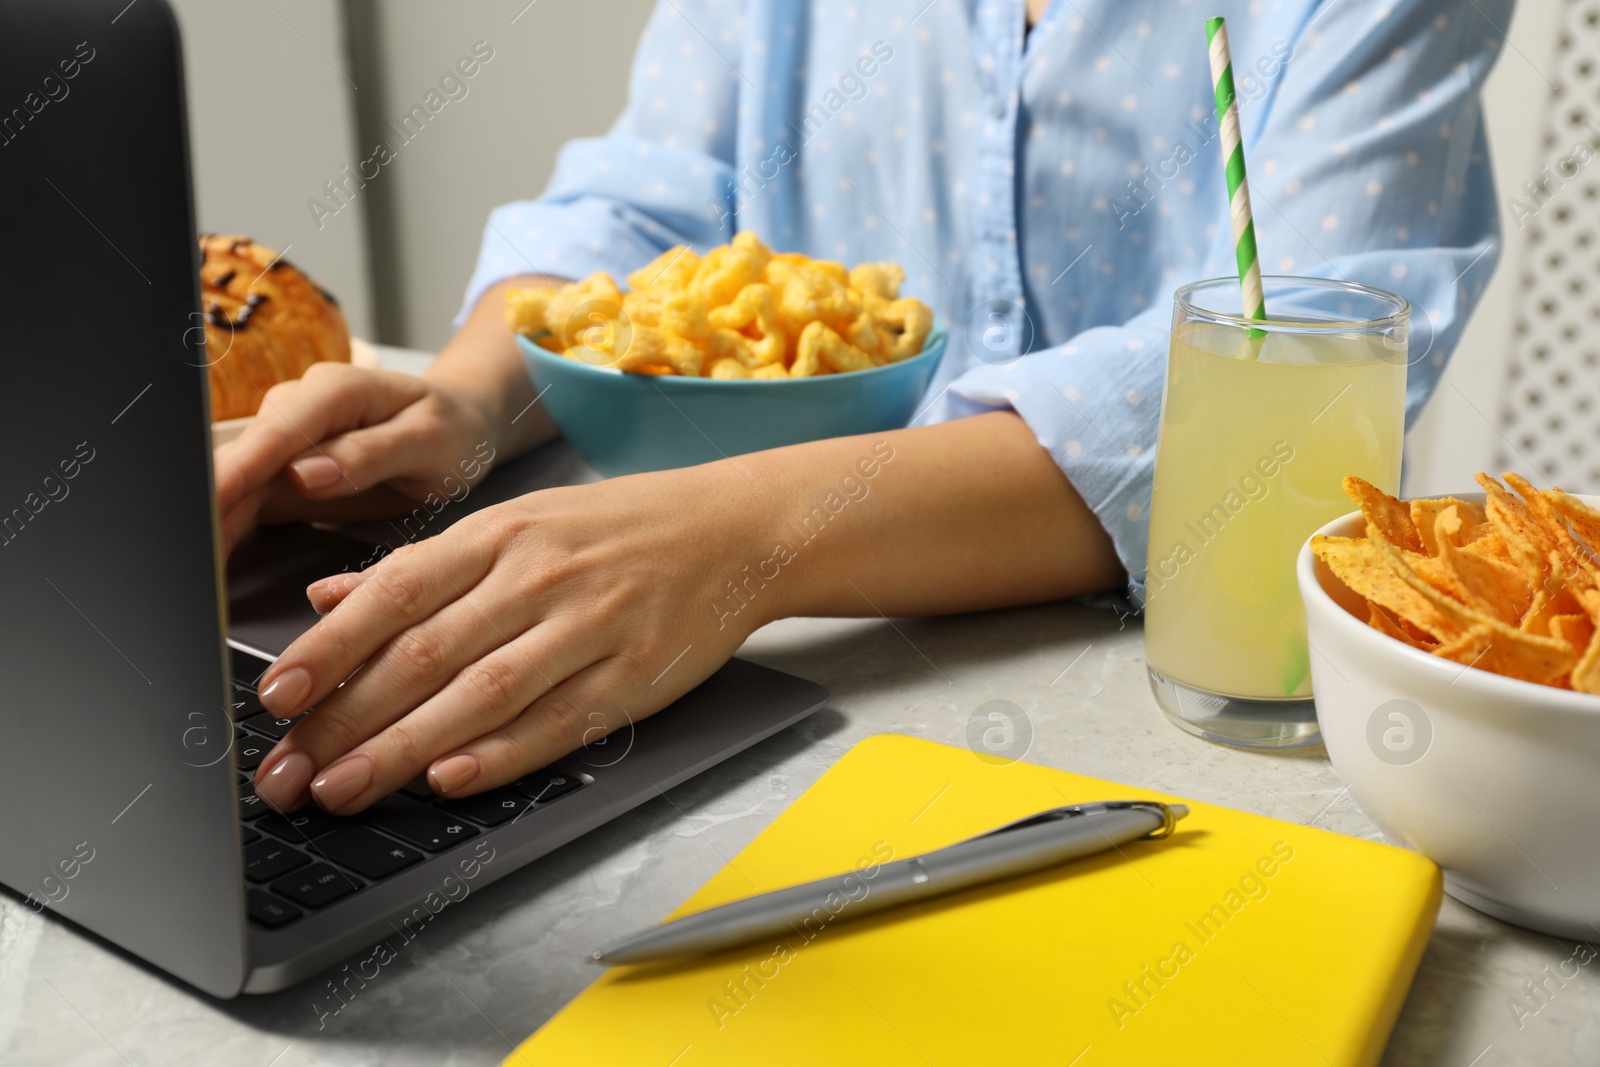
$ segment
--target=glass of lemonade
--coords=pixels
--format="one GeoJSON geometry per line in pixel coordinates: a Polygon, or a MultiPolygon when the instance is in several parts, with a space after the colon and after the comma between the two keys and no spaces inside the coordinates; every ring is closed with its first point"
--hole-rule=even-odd
{"type": "Polygon", "coordinates": [[[1341,488],[1345,475],[1358,475],[1390,494],[1398,493],[1403,438],[1410,304],[1399,295],[1357,284],[1318,278],[1264,277],[1266,321],[1243,318],[1237,278],[1195,282],[1177,290],[1151,511],[1145,613],[1146,658],[1152,687],[1163,710],[1179,727],[1208,739],[1253,748],[1298,747],[1320,741],[1311,694],[1310,655],[1294,570],[1297,551],[1313,531],[1354,507],[1341,488]]]}

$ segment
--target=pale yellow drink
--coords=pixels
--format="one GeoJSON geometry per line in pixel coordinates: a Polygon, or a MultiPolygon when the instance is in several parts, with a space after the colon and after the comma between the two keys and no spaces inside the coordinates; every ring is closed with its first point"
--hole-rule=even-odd
{"type": "Polygon", "coordinates": [[[1253,339],[1237,327],[1195,319],[1179,323],[1172,336],[1151,516],[1145,624],[1146,655],[1151,668],[1175,682],[1214,694],[1253,699],[1305,699],[1311,690],[1303,610],[1293,573],[1298,549],[1314,530],[1354,507],[1340,487],[1345,475],[1358,475],[1392,494],[1398,490],[1402,447],[1406,364],[1404,347],[1377,333],[1297,335],[1280,332],[1253,339]]]}

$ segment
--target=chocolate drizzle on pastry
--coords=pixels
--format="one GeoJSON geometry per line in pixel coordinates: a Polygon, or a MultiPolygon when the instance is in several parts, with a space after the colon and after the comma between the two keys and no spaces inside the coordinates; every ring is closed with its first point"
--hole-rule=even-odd
{"type": "Polygon", "coordinates": [[[231,331],[238,331],[247,327],[257,307],[269,299],[265,294],[253,294],[248,295],[245,303],[234,320],[228,320],[224,311],[218,303],[212,301],[207,307],[204,318],[208,325],[226,327],[231,331]]]}
{"type": "Polygon", "coordinates": [[[235,329],[241,329],[247,326],[256,308],[268,299],[265,295],[252,293],[247,298],[245,306],[241,310],[234,323],[235,329]]]}

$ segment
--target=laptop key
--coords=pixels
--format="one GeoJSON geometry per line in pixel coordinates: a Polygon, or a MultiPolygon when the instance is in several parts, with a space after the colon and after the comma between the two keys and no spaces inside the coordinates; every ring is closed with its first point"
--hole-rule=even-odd
{"type": "Polygon", "coordinates": [[[295,843],[317,838],[351,822],[328,814],[309,804],[295,812],[284,814],[274,812],[260,819],[254,825],[259,829],[295,843]]]}
{"type": "Polygon", "coordinates": [[[326,906],[361,888],[361,883],[352,876],[339,871],[328,864],[319,861],[271,884],[270,888],[275,893],[307,908],[318,908],[326,906]]]}
{"type": "Polygon", "coordinates": [[[236,757],[241,771],[252,771],[258,767],[275,742],[244,731],[238,731],[235,743],[236,757]]]}
{"type": "Polygon", "coordinates": [[[247,880],[258,883],[270,881],[306,865],[310,861],[305,855],[282,843],[268,837],[244,847],[244,869],[247,880]]]}
{"type": "Polygon", "coordinates": [[[255,693],[248,690],[236,689],[231,694],[230,712],[232,719],[236,722],[263,713],[264,709],[258,700],[255,693]]]}
{"type": "Polygon", "coordinates": [[[301,917],[304,913],[298,908],[274,897],[260,889],[252,888],[247,890],[247,912],[250,920],[269,929],[278,928],[301,917]]]}
{"type": "Polygon", "coordinates": [[[325,858],[353,870],[369,879],[380,879],[422,860],[424,854],[396,842],[366,827],[360,826],[346,826],[317,840],[313,848],[325,858]]]}
{"type": "Polygon", "coordinates": [[[275,718],[270,712],[263,712],[243,720],[240,725],[256,731],[277,740],[282,739],[298,720],[294,719],[283,719],[275,718]]]}
{"type": "Polygon", "coordinates": [[[469,823],[454,816],[401,796],[390,796],[377,802],[361,816],[363,821],[430,852],[437,852],[477,835],[479,831],[469,823]]]}
{"type": "Polygon", "coordinates": [[[243,825],[240,830],[241,834],[241,844],[249,844],[261,838],[261,834],[247,825],[243,825]]]}
{"type": "Polygon", "coordinates": [[[238,801],[241,820],[246,821],[258,818],[270,812],[270,808],[255,792],[252,781],[244,781],[239,784],[238,801]]]}
{"type": "Polygon", "coordinates": [[[575,775],[563,772],[544,769],[524,776],[510,783],[507,787],[540,803],[547,803],[578,789],[585,784],[575,775]]]}
{"type": "Polygon", "coordinates": [[[437,801],[436,807],[452,815],[463,817],[490,827],[498,826],[512,820],[533,806],[529,799],[504,789],[495,789],[477,795],[450,800],[437,801]]]}
{"type": "Polygon", "coordinates": [[[426,801],[433,800],[436,796],[429,785],[425,774],[400,787],[399,792],[418,800],[426,801]]]}

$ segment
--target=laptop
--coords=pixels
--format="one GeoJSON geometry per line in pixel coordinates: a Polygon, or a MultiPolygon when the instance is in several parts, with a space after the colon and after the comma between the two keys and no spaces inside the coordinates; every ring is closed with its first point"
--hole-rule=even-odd
{"type": "Polygon", "coordinates": [[[24,907],[65,919],[215,997],[280,990],[419,923],[497,879],[808,715],[827,700],[822,687],[736,659],[669,708],[500,790],[449,803],[413,786],[346,820],[309,809],[286,816],[265,809],[249,786],[249,773],[288,725],[261,711],[252,688],[272,657],[312,619],[300,596],[307,571],[336,571],[372,549],[306,528],[270,531],[234,569],[234,637],[212,483],[203,333],[197,329],[198,270],[179,30],[163,0],[8,0],[0,9],[0,295],[0,882],[24,907]]]}

